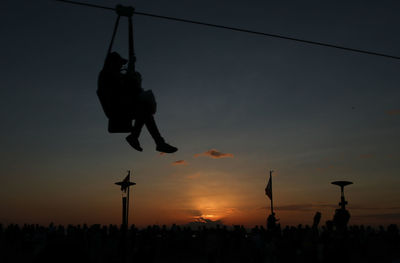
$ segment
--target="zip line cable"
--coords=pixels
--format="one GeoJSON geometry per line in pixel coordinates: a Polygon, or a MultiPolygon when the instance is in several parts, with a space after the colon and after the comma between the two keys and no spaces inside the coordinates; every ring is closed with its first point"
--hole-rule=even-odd
{"type": "MultiPolygon", "coordinates": [[[[185,19],[166,16],[158,15],[147,13],[134,11],[134,14],[139,15],[156,18],[175,21],[205,26],[223,29],[234,31],[247,33],[287,40],[308,44],[343,50],[353,52],[365,54],[400,60],[400,57],[398,56],[375,52],[365,50],[346,47],[327,43],[308,40],[302,39],[281,35],[262,32],[256,31],[240,28],[220,25],[191,20],[185,19]]],[[[108,7],[92,4],[73,1],[67,0],[54,0],[56,1],[68,3],[85,6],[110,10],[116,11],[115,8],[108,7]]]]}

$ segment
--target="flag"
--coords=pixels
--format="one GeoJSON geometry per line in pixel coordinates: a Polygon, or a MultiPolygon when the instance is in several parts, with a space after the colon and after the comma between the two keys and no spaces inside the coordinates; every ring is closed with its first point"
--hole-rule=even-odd
{"type": "Polygon", "coordinates": [[[268,183],[265,189],[265,193],[272,201],[272,184],[271,175],[268,182],[268,183]]]}

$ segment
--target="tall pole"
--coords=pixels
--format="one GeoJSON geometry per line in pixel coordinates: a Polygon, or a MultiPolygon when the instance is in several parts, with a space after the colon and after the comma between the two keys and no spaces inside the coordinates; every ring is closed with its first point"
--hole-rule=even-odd
{"type": "Polygon", "coordinates": [[[127,225],[127,199],[126,197],[122,197],[122,225],[124,229],[127,225]]]}
{"type": "Polygon", "coordinates": [[[345,206],[346,202],[345,204],[344,191],[344,186],[341,186],[341,209],[345,209],[345,206]]]}
{"type": "Polygon", "coordinates": [[[121,258],[121,262],[127,262],[127,238],[128,222],[129,208],[130,186],[136,185],[136,183],[130,181],[130,170],[128,170],[128,175],[121,181],[120,182],[116,182],[115,184],[121,186],[122,196],[122,224],[121,228],[122,232],[121,241],[121,252],[120,250],[121,258]]]}
{"type": "Polygon", "coordinates": [[[117,185],[121,186],[122,195],[123,202],[122,206],[123,210],[123,215],[122,219],[123,225],[124,225],[128,226],[129,208],[130,188],[130,186],[136,185],[136,183],[130,181],[130,170],[129,170],[127,175],[124,180],[114,183],[117,185]]]}
{"type": "Polygon", "coordinates": [[[271,185],[271,199],[270,197],[271,203],[271,212],[272,216],[274,214],[273,209],[273,201],[272,186],[272,176],[273,170],[270,170],[270,180],[269,178],[271,185]]]}
{"type": "MultiPolygon", "coordinates": [[[[130,192],[130,186],[126,187],[128,188],[127,193],[127,204],[126,211],[127,209],[126,217],[126,221],[127,227],[128,227],[129,209],[130,194],[129,196],[130,192]]],[[[130,183],[130,170],[128,170],[129,181],[130,183]]]]}

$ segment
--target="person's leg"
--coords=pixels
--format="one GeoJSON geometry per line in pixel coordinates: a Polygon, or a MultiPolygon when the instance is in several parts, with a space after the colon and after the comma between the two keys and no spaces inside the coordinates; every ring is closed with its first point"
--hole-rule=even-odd
{"type": "Polygon", "coordinates": [[[143,151],[143,149],[141,147],[138,139],[142,129],[145,123],[145,119],[143,118],[137,118],[135,121],[135,122],[130,135],[126,137],[127,142],[135,149],[138,151],[143,151]]]}
{"type": "Polygon", "coordinates": [[[136,119],[130,135],[125,138],[131,146],[135,149],[139,151],[144,151],[141,147],[138,139],[141,132],[143,126],[146,125],[147,129],[154,140],[156,144],[156,150],[161,152],[170,153],[176,152],[179,149],[166,143],[159,131],[154,118],[153,115],[146,115],[145,117],[141,117],[136,119]]]}
{"type": "Polygon", "coordinates": [[[147,129],[157,145],[163,143],[164,141],[163,137],[161,135],[157,126],[154,118],[153,115],[148,115],[150,116],[146,116],[145,123],[147,129]]]}
{"type": "Polygon", "coordinates": [[[148,115],[145,119],[145,124],[150,134],[154,140],[156,144],[156,150],[161,152],[170,153],[176,152],[178,150],[177,148],[166,143],[160,133],[157,126],[154,118],[153,115],[148,115]]]}
{"type": "Polygon", "coordinates": [[[131,135],[137,138],[139,138],[141,131],[146,122],[145,118],[136,118],[134,124],[134,126],[132,128],[131,135]]]}

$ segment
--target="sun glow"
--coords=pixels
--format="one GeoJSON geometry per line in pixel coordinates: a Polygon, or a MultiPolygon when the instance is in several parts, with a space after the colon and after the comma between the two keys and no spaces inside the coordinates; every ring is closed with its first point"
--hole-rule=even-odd
{"type": "Polygon", "coordinates": [[[224,224],[234,224],[238,222],[242,223],[259,216],[260,211],[258,209],[259,205],[255,205],[248,209],[248,203],[252,203],[254,198],[246,193],[250,184],[242,183],[238,183],[232,180],[233,175],[219,172],[196,172],[192,174],[186,174],[182,177],[185,184],[183,195],[184,197],[184,220],[188,222],[202,220],[220,221],[224,224]]]}
{"type": "Polygon", "coordinates": [[[216,217],[216,215],[208,214],[204,214],[206,215],[201,215],[202,218],[211,219],[217,218],[216,217]]]}
{"type": "Polygon", "coordinates": [[[200,198],[195,201],[195,205],[194,206],[199,212],[200,216],[198,216],[198,218],[209,219],[215,221],[215,220],[219,220],[225,218],[231,214],[232,214],[234,209],[230,207],[232,205],[229,201],[222,198],[218,198],[216,197],[211,200],[209,199],[200,198]]]}

